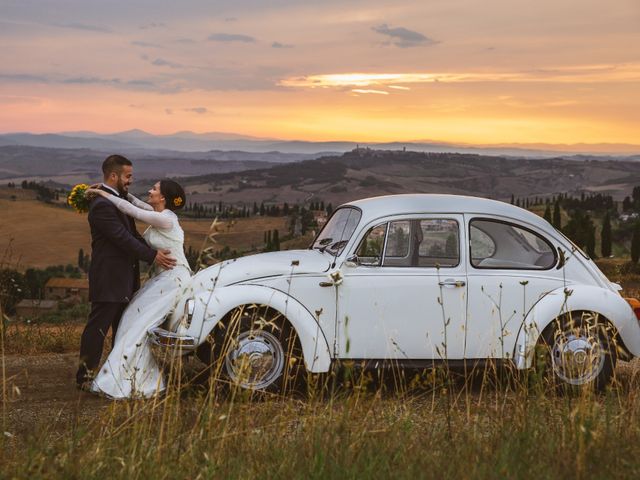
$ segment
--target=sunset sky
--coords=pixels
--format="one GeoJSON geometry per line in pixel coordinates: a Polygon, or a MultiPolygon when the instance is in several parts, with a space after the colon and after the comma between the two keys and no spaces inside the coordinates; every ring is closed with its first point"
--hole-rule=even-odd
{"type": "Polygon", "coordinates": [[[159,135],[183,130],[232,132],[261,137],[310,140],[397,141],[426,140],[478,144],[515,143],[640,143],[640,0],[527,0],[317,1],[109,0],[0,0],[0,132],[55,132],[89,130],[106,133],[138,128],[159,135]]]}

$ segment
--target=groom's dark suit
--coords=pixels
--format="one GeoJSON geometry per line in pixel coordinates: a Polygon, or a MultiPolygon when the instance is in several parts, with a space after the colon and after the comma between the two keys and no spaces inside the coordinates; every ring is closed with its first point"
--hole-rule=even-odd
{"type": "MultiPolygon", "coordinates": [[[[105,198],[98,196],[90,204],[88,219],[91,231],[92,245],[92,254],[89,275],[89,297],[92,304],[88,322],[82,335],[80,350],[80,365],[76,379],[79,385],[88,380],[98,365],[102,354],[104,340],[109,329],[112,328],[112,338],[114,338],[121,315],[134,293],[140,287],[139,268],[139,260],[153,263],[157,252],[146,244],[136,229],[134,220],[120,212],[114,204],[105,198]]],[[[103,190],[113,193],[110,189],[103,186],[103,190]]]]}

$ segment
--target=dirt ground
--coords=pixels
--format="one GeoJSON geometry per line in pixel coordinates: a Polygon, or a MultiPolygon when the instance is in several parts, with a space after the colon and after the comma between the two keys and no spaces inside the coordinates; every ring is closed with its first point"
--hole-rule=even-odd
{"type": "Polygon", "coordinates": [[[36,433],[38,429],[55,424],[69,424],[85,417],[89,418],[96,414],[96,410],[106,408],[111,401],[77,390],[75,386],[75,373],[77,366],[77,353],[65,353],[63,354],[12,355],[5,357],[7,391],[6,418],[4,427],[9,436],[24,436],[36,433]]]}

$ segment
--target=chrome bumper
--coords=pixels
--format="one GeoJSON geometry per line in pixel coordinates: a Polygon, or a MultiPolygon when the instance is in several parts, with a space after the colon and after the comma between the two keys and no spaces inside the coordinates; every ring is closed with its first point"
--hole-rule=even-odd
{"type": "Polygon", "coordinates": [[[153,356],[160,366],[164,367],[170,365],[179,358],[196,350],[198,346],[195,338],[190,336],[180,335],[176,333],[168,331],[159,327],[148,330],[147,335],[153,356]]]}

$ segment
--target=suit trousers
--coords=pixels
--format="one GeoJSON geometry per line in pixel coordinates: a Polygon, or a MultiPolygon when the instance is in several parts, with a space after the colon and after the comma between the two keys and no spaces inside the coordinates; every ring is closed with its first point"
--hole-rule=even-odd
{"type": "Polygon", "coordinates": [[[97,372],[96,371],[101,359],[105,340],[109,327],[112,331],[112,343],[115,339],[117,330],[122,315],[128,303],[104,302],[92,302],[91,309],[87,324],[82,334],[80,349],[80,364],[76,376],[77,383],[81,384],[92,379],[97,372]]]}

